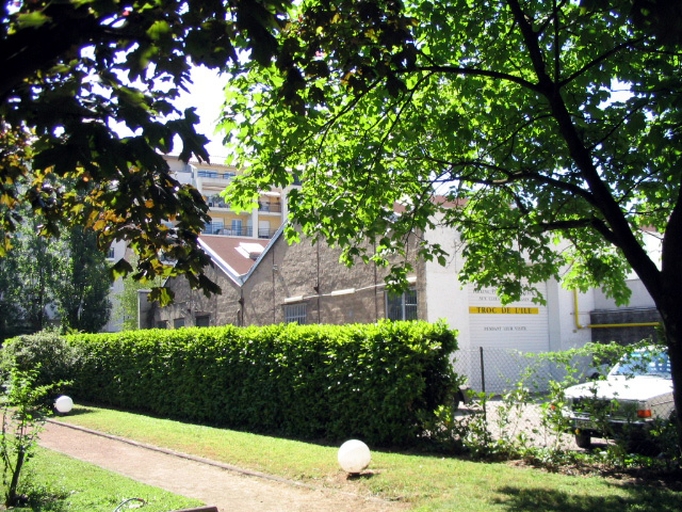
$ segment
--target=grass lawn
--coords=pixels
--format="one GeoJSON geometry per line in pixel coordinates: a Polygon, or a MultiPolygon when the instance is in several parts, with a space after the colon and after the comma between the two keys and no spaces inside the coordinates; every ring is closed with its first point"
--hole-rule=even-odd
{"type": "MultiPolygon", "coordinates": [[[[163,512],[202,505],[200,501],[173,494],[158,488],[143,484],[106,470],[39,447],[35,455],[26,466],[26,474],[22,476],[22,481],[29,482],[30,497],[41,499],[39,505],[31,504],[31,510],[45,512],[110,512],[125,500],[132,498],[142,498],[145,503],[142,510],[149,512],[163,512]]],[[[140,504],[140,501],[130,501],[131,505],[140,504]]]]}
{"type": "Polygon", "coordinates": [[[491,510],[585,512],[597,510],[650,511],[682,511],[682,494],[665,486],[591,476],[567,476],[510,464],[473,462],[447,457],[418,455],[372,450],[372,461],[367,471],[357,478],[347,478],[336,461],[338,448],[183,423],[99,408],[78,406],[68,415],[58,420],[151,444],[216,460],[248,469],[275,475],[321,487],[335,488],[364,495],[372,495],[409,504],[412,511],[486,511],[491,510]]]}

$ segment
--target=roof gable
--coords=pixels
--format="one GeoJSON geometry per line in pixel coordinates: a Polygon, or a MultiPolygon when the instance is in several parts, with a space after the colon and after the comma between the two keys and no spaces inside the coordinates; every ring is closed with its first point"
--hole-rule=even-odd
{"type": "Polygon", "coordinates": [[[236,283],[241,284],[241,277],[248,273],[256,263],[259,257],[265,250],[271,240],[248,238],[207,235],[200,235],[199,240],[202,247],[211,258],[214,264],[224,272],[236,283]]]}

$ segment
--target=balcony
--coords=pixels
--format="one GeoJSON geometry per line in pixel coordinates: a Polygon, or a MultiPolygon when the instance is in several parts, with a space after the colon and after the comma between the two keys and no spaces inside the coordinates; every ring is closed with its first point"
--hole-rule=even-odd
{"type": "Polygon", "coordinates": [[[258,211],[265,213],[274,213],[278,214],[282,212],[282,206],[280,202],[259,201],[258,206],[258,211]]]}
{"type": "Polygon", "coordinates": [[[209,207],[210,208],[227,209],[231,208],[228,202],[227,204],[220,195],[211,195],[206,197],[206,202],[209,207]]]}
{"type": "MultiPolygon", "coordinates": [[[[228,236],[252,238],[254,234],[254,231],[252,227],[233,228],[218,228],[208,227],[201,232],[205,235],[224,236],[228,236]]],[[[266,228],[258,228],[257,233],[259,239],[269,239],[273,237],[277,230],[278,229],[266,228]]]]}
{"type": "Polygon", "coordinates": [[[237,175],[235,172],[223,172],[204,170],[197,170],[196,174],[197,178],[206,178],[224,180],[229,180],[237,175]]]}
{"type": "Polygon", "coordinates": [[[230,228],[224,228],[217,230],[214,234],[222,236],[250,237],[254,236],[253,235],[253,231],[252,227],[234,227],[230,228]]]}
{"type": "Polygon", "coordinates": [[[197,170],[195,176],[195,182],[197,189],[201,191],[207,188],[215,188],[224,189],[230,180],[236,176],[236,172],[223,172],[203,170],[197,170]]]}

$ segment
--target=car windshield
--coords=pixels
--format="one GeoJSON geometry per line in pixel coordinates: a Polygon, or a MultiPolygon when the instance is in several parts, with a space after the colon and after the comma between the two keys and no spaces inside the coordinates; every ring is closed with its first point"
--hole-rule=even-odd
{"type": "Polygon", "coordinates": [[[671,374],[669,357],[666,352],[658,351],[636,351],[624,357],[613,370],[613,375],[638,376],[655,376],[669,378],[671,374]]]}

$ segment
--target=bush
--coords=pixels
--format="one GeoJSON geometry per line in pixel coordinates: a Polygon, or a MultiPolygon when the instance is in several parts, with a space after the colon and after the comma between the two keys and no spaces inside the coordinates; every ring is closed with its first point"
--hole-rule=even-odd
{"type": "MultiPolygon", "coordinates": [[[[80,400],[178,419],[306,439],[335,441],[358,437],[376,446],[408,446],[416,442],[440,405],[446,404],[457,381],[452,369],[450,355],[456,348],[455,334],[444,325],[419,322],[383,322],[375,325],[321,326],[278,325],[259,328],[226,327],[131,331],[113,334],[71,335],[64,338],[78,356],[73,358],[69,378],[73,382],[72,395],[80,400]]],[[[20,345],[27,341],[22,338],[15,342],[20,345]]]]}
{"type": "Polygon", "coordinates": [[[1,356],[1,364],[5,379],[9,376],[9,372],[15,368],[24,371],[31,371],[38,369],[35,379],[36,385],[51,385],[57,382],[69,380],[78,357],[75,348],[62,336],[56,330],[47,330],[29,335],[23,335],[6,341],[2,347],[1,356]]]}

